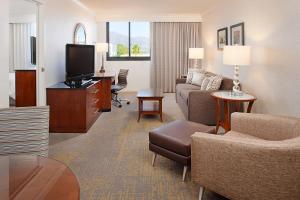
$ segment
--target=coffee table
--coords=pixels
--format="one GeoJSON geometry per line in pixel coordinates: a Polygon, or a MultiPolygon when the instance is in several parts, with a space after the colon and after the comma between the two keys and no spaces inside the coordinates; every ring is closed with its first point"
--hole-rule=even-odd
{"type": "Polygon", "coordinates": [[[162,90],[157,88],[151,88],[149,89],[143,89],[139,91],[137,95],[138,101],[138,109],[139,111],[138,122],[140,121],[141,115],[154,115],[159,114],[161,122],[163,121],[162,114],[162,100],[164,96],[162,90]]]}

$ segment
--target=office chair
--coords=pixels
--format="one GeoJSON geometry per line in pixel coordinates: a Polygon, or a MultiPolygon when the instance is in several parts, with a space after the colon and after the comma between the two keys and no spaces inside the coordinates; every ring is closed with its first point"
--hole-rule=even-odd
{"type": "Polygon", "coordinates": [[[120,102],[124,101],[128,104],[130,104],[130,101],[127,99],[122,99],[118,97],[118,92],[126,88],[127,84],[128,69],[120,69],[118,76],[118,83],[111,86],[111,90],[112,96],[113,105],[114,105],[120,108],[122,107],[122,103],[120,102]]]}

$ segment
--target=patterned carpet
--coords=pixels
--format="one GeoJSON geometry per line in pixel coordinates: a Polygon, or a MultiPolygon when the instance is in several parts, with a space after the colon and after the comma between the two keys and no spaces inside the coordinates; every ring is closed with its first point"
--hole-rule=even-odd
{"type": "MultiPolygon", "coordinates": [[[[137,123],[137,101],[134,93],[126,93],[125,96],[131,100],[131,105],[124,105],[121,109],[113,107],[112,112],[102,114],[87,134],[50,134],[50,148],[49,157],[59,160],[67,164],[73,171],[76,175],[79,181],[81,190],[81,200],[88,200],[96,199],[111,200],[120,199],[124,200],[139,199],[148,200],[146,199],[175,200],[197,199],[199,187],[190,181],[190,172],[188,172],[186,182],[181,182],[183,166],[165,158],[158,156],[155,167],[151,167],[151,161],[152,155],[148,148],[148,134],[149,130],[162,125],[158,117],[143,117],[139,123],[137,123]]],[[[163,102],[164,122],[165,123],[178,119],[184,119],[183,115],[175,102],[174,94],[166,94],[163,102]]],[[[218,195],[209,191],[205,190],[205,199],[210,200],[214,200],[225,199],[218,195]]]]}

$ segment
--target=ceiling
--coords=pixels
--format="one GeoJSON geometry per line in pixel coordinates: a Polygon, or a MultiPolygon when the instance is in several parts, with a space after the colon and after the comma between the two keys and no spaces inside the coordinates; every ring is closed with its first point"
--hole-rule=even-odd
{"type": "Polygon", "coordinates": [[[102,16],[140,16],[171,15],[200,15],[204,13],[213,8],[216,3],[222,0],[80,0],[83,4],[95,13],[97,17],[102,16]]]}

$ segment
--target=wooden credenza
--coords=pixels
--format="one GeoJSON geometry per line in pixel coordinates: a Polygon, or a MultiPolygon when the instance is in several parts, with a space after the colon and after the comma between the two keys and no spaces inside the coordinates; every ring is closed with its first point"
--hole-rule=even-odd
{"type": "Polygon", "coordinates": [[[55,133],[86,133],[88,130],[98,118],[102,111],[102,103],[103,99],[101,98],[102,82],[101,80],[99,81],[94,81],[90,84],[87,85],[80,88],[71,88],[63,83],[59,83],[51,87],[47,88],[47,104],[50,108],[50,132],[55,133]]]}

